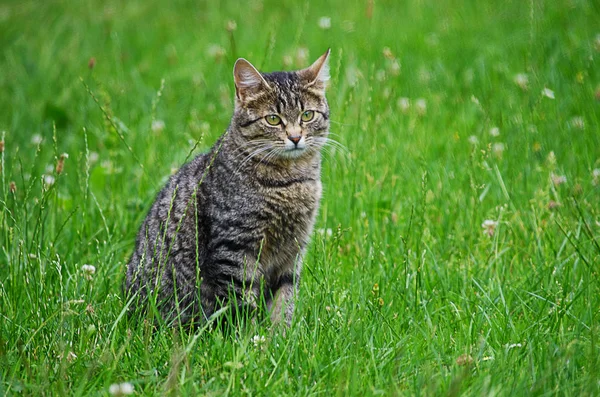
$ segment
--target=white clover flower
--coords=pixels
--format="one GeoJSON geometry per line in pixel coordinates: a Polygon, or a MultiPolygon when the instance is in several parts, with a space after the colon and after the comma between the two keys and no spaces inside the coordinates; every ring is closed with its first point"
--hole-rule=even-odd
{"type": "Polygon", "coordinates": [[[210,44],[207,50],[207,53],[209,57],[214,58],[218,60],[224,57],[226,53],[225,49],[219,45],[217,44],[210,44]]]}
{"type": "Polygon", "coordinates": [[[421,98],[420,98],[416,100],[415,106],[418,114],[423,115],[427,112],[427,103],[425,99],[421,98]]]}
{"type": "Polygon", "coordinates": [[[407,113],[410,108],[410,102],[409,98],[404,97],[400,97],[397,101],[397,105],[400,110],[404,113],[407,113]]]}
{"type": "Polygon", "coordinates": [[[81,268],[81,270],[85,279],[87,280],[91,280],[96,270],[95,266],[86,264],[84,264],[81,268]]]}
{"type": "Polygon", "coordinates": [[[44,184],[48,187],[54,184],[55,182],[55,180],[54,176],[50,175],[44,175],[43,178],[44,184]]]}
{"type": "Polygon", "coordinates": [[[485,220],[481,225],[484,230],[483,232],[489,236],[493,236],[498,225],[498,222],[493,220],[485,220]]]}
{"type": "Polygon", "coordinates": [[[508,345],[510,344],[505,345],[506,349],[509,350],[515,348],[521,348],[522,346],[522,344],[520,343],[515,343],[508,345]]]}
{"type": "Polygon", "coordinates": [[[597,168],[592,171],[592,175],[593,179],[592,182],[594,185],[598,185],[600,181],[600,168],[597,168]]]}
{"type": "Polygon", "coordinates": [[[109,393],[114,396],[124,396],[133,394],[134,391],[134,387],[131,383],[127,382],[122,382],[124,383],[110,385],[109,389],[109,393]]]}
{"type": "Polygon", "coordinates": [[[477,145],[479,141],[477,136],[473,135],[472,135],[468,137],[468,142],[473,145],[477,145]]]}
{"type": "Polygon", "coordinates": [[[393,59],[395,60],[392,60],[389,67],[390,71],[391,74],[395,76],[399,75],[401,71],[401,65],[397,59],[393,59]]]}
{"type": "Polygon", "coordinates": [[[96,152],[90,152],[89,155],[88,160],[90,164],[96,163],[97,162],[99,158],[99,154],[96,152]]]}
{"type": "Polygon", "coordinates": [[[320,18],[318,22],[319,27],[324,30],[327,30],[331,28],[331,18],[326,16],[324,16],[320,18]]]}
{"type": "Polygon", "coordinates": [[[226,29],[228,32],[232,32],[236,30],[237,28],[237,24],[235,20],[228,20],[226,24],[226,29]]]}
{"type": "Polygon", "coordinates": [[[566,176],[562,175],[557,175],[553,173],[552,172],[551,177],[552,183],[556,186],[563,184],[567,182],[567,180],[566,176]]]}
{"type": "Polygon", "coordinates": [[[385,58],[391,60],[395,59],[395,58],[390,48],[388,47],[384,47],[382,51],[383,54],[385,58]]]}
{"type": "Polygon", "coordinates": [[[34,134],[31,138],[31,143],[35,145],[38,145],[42,143],[43,139],[41,135],[39,134],[34,134]]]}
{"type": "Polygon", "coordinates": [[[265,336],[261,335],[256,335],[251,338],[251,341],[256,348],[262,348],[266,342],[266,340],[265,336]]]}
{"type": "Polygon", "coordinates": [[[489,134],[493,137],[498,137],[500,135],[500,131],[498,127],[494,127],[489,130],[489,134]]]}
{"type": "Polygon", "coordinates": [[[521,89],[526,90],[528,89],[529,80],[527,75],[523,73],[520,73],[515,75],[513,79],[514,83],[520,87],[521,89]]]}
{"type": "Polygon", "coordinates": [[[296,54],[296,62],[300,65],[305,65],[308,59],[309,53],[308,49],[304,47],[301,47],[297,49],[296,54]]]}
{"type": "Polygon", "coordinates": [[[555,99],[555,96],[553,91],[547,88],[544,88],[542,91],[542,96],[544,96],[551,99],[555,99]]]}
{"type": "Polygon", "coordinates": [[[159,133],[163,131],[165,127],[165,124],[163,120],[153,120],[151,126],[152,131],[155,133],[159,133]]]}
{"type": "Polygon", "coordinates": [[[499,142],[493,144],[492,149],[493,153],[498,157],[501,157],[505,149],[505,147],[504,143],[499,142]]]}

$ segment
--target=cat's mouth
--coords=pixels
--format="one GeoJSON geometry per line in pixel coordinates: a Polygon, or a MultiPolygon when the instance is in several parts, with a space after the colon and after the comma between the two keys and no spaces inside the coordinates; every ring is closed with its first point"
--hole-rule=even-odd
{"type": "Polygon", "coordinates": [[[302,146],[304,147],[297,147],[287,148],[287,147],[281,152],[281,156],[287,158],[296,158],[300,157],[307,152],[306,146],[302,146]]]}

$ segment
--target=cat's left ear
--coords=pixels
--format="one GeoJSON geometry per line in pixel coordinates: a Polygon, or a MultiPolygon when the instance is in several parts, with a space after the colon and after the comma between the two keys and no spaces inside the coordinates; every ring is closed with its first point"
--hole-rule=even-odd
{"type": "Polygon", "coordinates": [[[298,72],[301,77],[306,81],[305,88],[313,88],[324,92],[330,78],[329,67],[328,61],[331,49],[329,49],[309,67],[298,72]]]}

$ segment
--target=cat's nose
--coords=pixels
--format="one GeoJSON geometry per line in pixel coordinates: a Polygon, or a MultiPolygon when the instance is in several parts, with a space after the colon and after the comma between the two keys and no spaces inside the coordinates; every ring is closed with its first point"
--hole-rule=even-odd
{"type": "Polygon", "coordinates": [[[300,141],[301,137],[302,136],[291,136],[287,138],[291,141],[297,146],[299,141],[300,141]]]}

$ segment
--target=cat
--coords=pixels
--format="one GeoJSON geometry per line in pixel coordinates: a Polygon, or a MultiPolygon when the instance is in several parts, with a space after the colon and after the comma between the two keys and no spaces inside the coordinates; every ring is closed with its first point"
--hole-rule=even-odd
{"type": "Polygon", "coordinates": [[[134,251],[129,262],[124,286],[133,308],[144,308],[151,293],[156,297],[160,314],[173,324],[202,324],[221,308],[230,307],[255,315],[262,302],[274,324],[291,324],[302,268],[302,260],[313,229],[322,193],[320,176],[322,147],[327,143],[329,131],[329,109],[325,94],[329,76],[329,49],[308,68],[291,72],[260,73],[250,62],[240,57],[234,64],[235,104],[230,126],[208,152],[193,159],[172,176],[155,200],[137,235],[134,251]]]}

